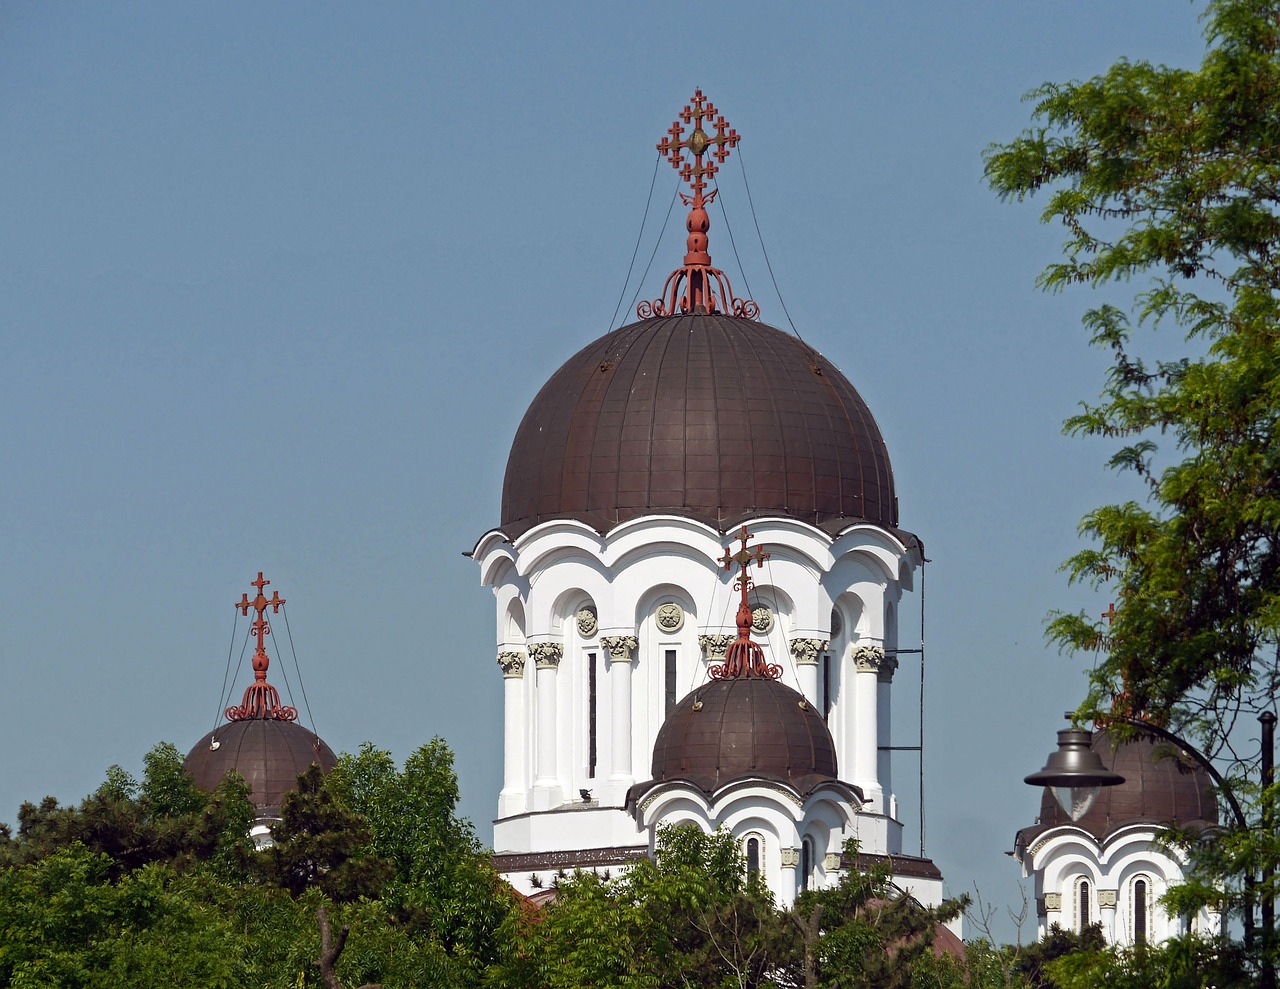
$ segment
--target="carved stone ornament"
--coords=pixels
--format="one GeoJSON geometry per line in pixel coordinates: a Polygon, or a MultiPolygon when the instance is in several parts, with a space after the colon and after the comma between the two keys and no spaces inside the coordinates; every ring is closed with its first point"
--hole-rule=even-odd
{"type": "Polygon", "coordinates": [[[592,607],[585,607],[578,611],[575,617],[579,633],[585,638],[591,638],[595,636],[598,628],[598,619],[596,609],[592,607]]]}
{"type": "Polygon", "coordinates": [[[852,648],[851,654],[855,664],[856,671],[860,673],[870,672],[879,673],[882,666],[886,661],[887,657],[882,647],[873,645],[860,645],[852,648]]]}
{"type": "Polygon", "coordinates": [[[781,863],[783,867],[799,865],[801,856],[800,849],[796,848],[781,848],[781,863]]]}
{"type": "Polygon", "coordinates": [[[877,675],[878,682],[883,683],[891,683],[895,672],[899,666],[899,659],[895,656],[887,655],[884,661],[879,668],[877,675]]]}
{"type": "Polygon", "coordinates": [[[669,602],[659,606],[655,613],[655,622],[662,631],[670,633],[681,629],[685,620],[685,614],[683,609],[678,603],[669,602]]]}
{"type": "Polygon", "coordinates": [[[1115,908],[1117,905],[1118,891],[1115,889],[1098,889],[1098,901],[1100,907],[1105,907],[1115,908]]]}
{"type": "Polygon", "coordinates": [[[790,641],[790,648],[794,659],[797,665],[817,665],[821,654],[826,650],[829,644],[829,640],[813,638],[797,638],[790,641]]]}
{"type": "Polygon", "coordinates": [[[563,656],[563,645],[559,643],[544,642],[531,644],[528,648],[530,654],[533,658],[538,669],[557,669],[563,656]]]}
{"type": "Polygon", "coordinates": [[[704,634],[698,636],[698,644],[703,651],[707,662],[723,662],[727,648],[735,640],[736,636],[728,634],[704,634]]]}
{"type": "Polygon", "coordinates": [[[823,866],[824,870],[829,872],[840,869],[841,861],[842,857],[840,853],[827,853],[823,859],[823,866]]]}
{"type": "Polygon", "coordinates": [[[1046,893],[1044,896],[1044,903],[1046,911],[1060,911],[1062,907],[1062,893],[1046,893]]]}
{"type": "Polygon", "coordinates": [[[515,651],[504,651],[497,654],[497,662],[502,671],[504,678],[522,678],[526,661],[526,654],[515,651]]]}
{"type": "Polygon", "coordinates": [[[843,622],[839,611],[833,608],[831,612],[830,624],[831,626],[831,638],[835,639],[839,637],[843,629],[843,622]]]}
{"type": "Polygon", "coordinates": [[[601,638],[601,644],[609,653],[612,662],[630,662],[638,646],[638,638],[633,635],[618,635],[616,636],[605,636],[601,638]]]}
{"type": "Polygon", "coordinates": [[[765,606],[757,606],[752,611],[752,629],[756,634],[765,635],[772,629],[774,622],[773,616],[769,608],[765,606]]]}

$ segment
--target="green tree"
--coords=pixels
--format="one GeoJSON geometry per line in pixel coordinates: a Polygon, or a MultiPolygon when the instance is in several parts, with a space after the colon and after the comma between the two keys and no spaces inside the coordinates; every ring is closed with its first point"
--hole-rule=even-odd
{"type": "MultiPolygon", "coordinates": [[[[1066,422],[1073,434],[1120,440],[1110,466],[1135,476],[1145,499],[1098,507],[1080,525],[1090,544],[1066,563],[1072,577],[1109,590],[1117,610],[1106,636],[1084,615],[1058,614],[1049,625],[1050,637],[1064,647],[1090,651],[1105,646],[1081,715],[1115,712],[1142,717],[1193,737],[1212,754],[1231,756],[1232,730],[1239,714],[1271,706],[1280,677],[1280,261],[1280,5],[1262,0],[1212,0],[1205,13],[1207,51],[1199,69],[1189,70],[1123,60],[1092,80],[1045,85],[1032,94],[1034,126],[1012,141],[986,150],[986,175],[993,189],[1008,200],[1047,195],[1042,219],[1062,223],[1067,233],[1062,259],[1046,268],[1040,281],[1048,289],[1135,283],[1132,313],[1107,303],[1088,310],[1083,320],[1092,342],[1113,358],[1100,398],[1066,422]],[[1179,357],[1155,357],[1156,342],[1141,329],[1175,329],[1179,357]]],[[[1239,895],[1242,875],[1277,864],[1274,835],[1266,828],[1231,835],[1231,855],[1218,855],[1210,878],[1239,895]]],[[[1252,813],[1261,820],[1275,793],[1260,796],[1254,776],[1252,813]]],[[[1252,752],[1234,773],[1257,766],[1252,752]]],[[[1215,895],[1213,882],[1200,886],[1204,897],[1215,895]]]]}

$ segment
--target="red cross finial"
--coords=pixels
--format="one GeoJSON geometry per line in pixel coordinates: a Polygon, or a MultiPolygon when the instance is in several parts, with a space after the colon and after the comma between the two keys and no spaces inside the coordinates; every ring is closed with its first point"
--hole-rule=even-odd
{"type": "Polygon", "coordinates": [[[750,639],[753,618],[747,594],[753,585],[748,570],[753,561],[760,568],[770,556],[760,545],[748,551],[749,532],[744,525],[739,536],[742,545],[736,554],[728,548],[720,561],[729,572],[736,563],[741,569],[734,583],[734,589],[740,591],[740,601],[737,617],[738,638],[726,650],[724,663],[709,667],[708,674],[714,679],[754,676],[777,680],[781,674],[781,666],[767,663],[762,647],[750,639]]]}
{"type": "Polygon", "coordinates": [[[690,313],[713,313],[723,309],[737,316],[755,319],[760,309],[754,301],[735,298],[724,272],[711,266],[707,234],[710,224],[706,209],[716,198],[717,190],[706,191],[706,180],[714,176],[741,138],[699,88],[656,147],[691,187],[692,194],[681,193],[682,201],[691,208],[686,224],[688,235],[684,265],[668,278],[661,298],[640,303],[637,311],[641,318],[690,313]],[[681,122],[694,125],[687,138],[681,122]],[[685,151],[693,156],[692,162],[685,158],[685,151]],[[705,160],[708,153],[713,161],[705,160]]]}
{"type": "Polygon", "coordinates": [[[246,592],[235,606],[245,616],[252,608],[257,614],[250,628],[257,639],[257,647],[252,660],[255,682],[246,689],[241,705],[226,708],[226,718],[233,721],[254,718],[266,718],[291,721],[296,719],[297,711],[295,707],[281,705],[278,691],[266,682],[269,658],[265,648],[265,636],[271,633],[270,625],[264,614],[269,606],[275,614],[286,602],[275,590],[269,600],[263,593],[263,588],[271,583],[259,571],[256,580],[250,582],[257,590],[257,596],[251,601],[246,592]]]}
{"type": "Polygon", "coordinates": [[[1101,613],[1101,617],[1107,619],[1108,625],[1113,624],[1114,618],[1118,613],[1115,607],[1114,603],[1110,603],[1107,611],[1101,613]]]}

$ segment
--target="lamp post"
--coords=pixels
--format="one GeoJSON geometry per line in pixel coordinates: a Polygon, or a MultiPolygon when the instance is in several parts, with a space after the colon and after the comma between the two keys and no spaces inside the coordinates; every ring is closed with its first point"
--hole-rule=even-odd
{"type": "MultiPolygon", "coordinates": [[[[1074,822],[1078,820],[1090,809],[1101,787],[1124,783],[1124,777],[1107,769],[1091,747],[1092,732],[1074,727],[1058,732],[1058,749],[1050,755],[1043,769],[1024,778],[1028,785],[1050,787],[1059,804],[1074,822]]],[[[1168,742],[1194,761],[1209,774],[1230,810],[1237,829],[1247,831],[1250,825],[1231,787],[1205,755],[1180,737],[1154,724],[1122,715],[1111,715],[1110,721],[1126,724],[1168,742]]],[[[1274,868],[1269,863],[1262,868],[1264,895],[1261,905],[1264,958],[1259,981],[1260,989],[1276,989],[1275,971],[1270,959],[1270,947],[1274,932],[1274,900],[1270,893],[1270,881],[1274,874],[1274,868]]],[[[1274,783],[1274,735],[1277,716],[1266,710],[1258,717],[1262,728],[1260,763],[1263,788],[1274,783]]],[[[1244,932],[1246,946],[1252,946],[1254,931],[1253,910],[1257,881],[1252,871],[1245,878],[1244,932]]],[[[1264,799],[1262,806],[1262,826],[1269,831],[1273,825],[1270,801],[1264,799]]]]}

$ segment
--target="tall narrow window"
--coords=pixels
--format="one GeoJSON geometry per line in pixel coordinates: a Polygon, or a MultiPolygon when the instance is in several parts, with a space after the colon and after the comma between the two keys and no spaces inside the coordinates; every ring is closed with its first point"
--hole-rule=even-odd
{"type": "Polygon", "coordinates": [[[678,701],[677,692],[678,685],[677,668],[677,651],[669,648],[665,653],[665,711],[669,715],[678,701]]]}
{"type": "Polygon", "coordinates": [[[1078,885],[1078,930],[1082,932],[1091,924],[1090,885],[1088,881],[1081,879],[1078,885]]]}
{"type": "Polygon", "coordinates": [[[597,759],[598,754],[597,743],[597,656],[595,652],[587,653],[588,682],[588,777],[593,779],[596,775],[597,759]]]}
{"type": "Polygon", "coordinates": [[[812,842],[808,837],[802,840],[801,853],[801,872],[799,886],[801,892],[809,888],[813,865],[812,842]]]}
{"type": "Polygon", "coordinates": [[[831,708],[831,658],[830,654],[824,654],[822,662],[822,709],[824,720],[829,719],[831,708]]]}
{"type": "Polygon", "coordinates": [[[750,837],[747,841],[746,853],[747,861],[747,871],[749,876],[755,876],[759,874],[760,868],[760,842],[758,838],[754,837],[750,837]]]}
{"type": "Polygon", "coordinates": [[[1133,927],[1135,943],[1146,943],[1148,931],[1148,883],[1143,879],[1137,879],[1133,885],[1133,927]]]}

